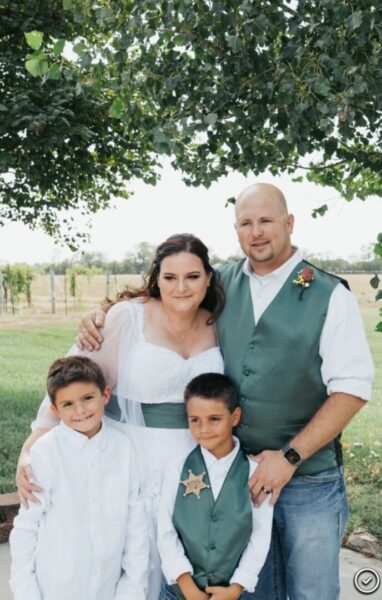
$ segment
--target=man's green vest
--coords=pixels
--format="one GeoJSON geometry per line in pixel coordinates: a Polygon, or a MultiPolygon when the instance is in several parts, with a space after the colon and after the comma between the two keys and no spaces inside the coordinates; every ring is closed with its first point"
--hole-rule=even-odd
{"type": "MultiPolygon", "coordinates": [[[[194,572],[193,579],[202,591],[208,585],[227,586],[249,541],[252,531],[252,509],[250,495],[248,488],[249,466],[248,459],[240,448],[228,473],[218,497],[215,502],[210,486],[200,490],[200,499],[193,492],[185,495],[186,487],[180,483],[175,502],[173,516],[173,523],[184,548],[186,555],[193,566],[194,572]]],[[[188,480],[190,469],[193,475],[200,475],[204,473],[203,482],[210,485],[207,469],[199,445],[188,456],[182,470],[181,480],[188,480]]],[[[183,600],[184,596],[176,584],[172,588],[178,598],[183,600]]]]}
{"type": "MultiPolygon", "coordinates": [[[[239,390],[242,415],[237,434],[245,451],[255,454],[265,449],[279,449],[291,440],[310,420],[327,398],[327,392],[322,380],[321,369],[322,360],[319,354],[320,337],[325,320],[332,291],[341,280],[314,267],[314,279],[300,297],[301,287],[293,282],[299,271],[310,265],[303,261],[296,266],[277,295],[264,312],[255,327],[249,277],[243,273],[243,259],[222,269],[220,273],[226,296],[225,307],[217,322],[218,337],[224,360],[226,373],[235,383],[239,390]]],[[[300,465],[296,474],[314,474],[342,463],[341,442],[336,438],[300,465]]]]}

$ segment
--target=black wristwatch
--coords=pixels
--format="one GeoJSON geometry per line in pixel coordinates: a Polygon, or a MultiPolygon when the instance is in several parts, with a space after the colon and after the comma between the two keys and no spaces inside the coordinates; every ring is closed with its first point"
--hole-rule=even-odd
{"type": "Polygon", "coordinates": [[[297,451],[297,450],[292,447],[291,447],[288,442],[282,449],[283,455],[284,453],[284,458],[292,465],[296,467],[297,467],[303,462],[303,458],[301,456],[297,451]]]}

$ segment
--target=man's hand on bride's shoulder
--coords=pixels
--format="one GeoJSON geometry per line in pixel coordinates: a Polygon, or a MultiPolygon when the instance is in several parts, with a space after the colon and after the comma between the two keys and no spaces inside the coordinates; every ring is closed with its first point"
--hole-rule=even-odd
{"type": "Polygon", "coordinates": [[[80,351],[88,351],[99,350],[103,340],[103,338],[99,331],[104,325],[106,313],[102,308],[97,308],[83,317],[80,322],[76,339],[76,344],[80,351]]]}

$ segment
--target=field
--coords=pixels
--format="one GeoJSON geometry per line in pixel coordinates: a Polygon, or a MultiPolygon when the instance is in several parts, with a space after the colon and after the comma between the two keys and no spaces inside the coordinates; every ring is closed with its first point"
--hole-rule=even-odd
{"type": "MultiPolygon", "coordinates": [[[[30,431],[29,427],[43,394],[45,377],[48,366],[56,356],[64,355],[74,340],[79,314],[96,305],[98,300],[105,295],[105,279],[101,276],[92,278],[90,291],[83,283],[81,301],[71,307],[68,316],[64,316],[61,309],[57,315],[49,315],[49,301],[44,309],[33,307],[14,316],[4,315],[0,319],[0,492],[14,490],[14,472],[18,453],[23,441],[30,431]]],[[[378,318],[377,306],[373,299],[375,293],[368,284],[370,276],[366,275],[346,276],[359,300],[367,334],[376,369],[372,403],[363,408],[343,434],[343,440],[346,469],[346,477],[351,506],[351,519],[348,527],[349,531],[362,526],[382,539],[382,521],[381,516],[382,494],[381,486],[382,472],[382,435],[380,425],[382,421],[382,334],[373,331],[378,318]]],[[[35,290],[35,297],[44,297],[35,290]]],[[[127,278],[121,276],[118,285],[127,278]]],[[[134,282],[139,283],[138,275],[134,282]]]]}

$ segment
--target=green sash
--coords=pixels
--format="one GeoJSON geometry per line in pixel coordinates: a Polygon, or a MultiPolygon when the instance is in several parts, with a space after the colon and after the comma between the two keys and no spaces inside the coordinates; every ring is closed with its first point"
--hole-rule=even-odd
{"type": "MultiPolygon", "coordinates": [[[[177,429],[188,429],[188,420],[184,402],[179,403],[163,403],[153,404],[145,403],[141,404],[144,419],[146,427],[156,428],[177,429]]],[[[113,394],[109,402],[105,408],[105,414],[112,419],[119,421],[121,420],[121,412],[118,403],[117,396],[113,394]]]]}

